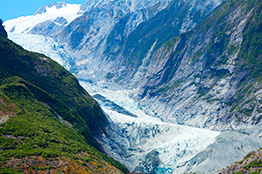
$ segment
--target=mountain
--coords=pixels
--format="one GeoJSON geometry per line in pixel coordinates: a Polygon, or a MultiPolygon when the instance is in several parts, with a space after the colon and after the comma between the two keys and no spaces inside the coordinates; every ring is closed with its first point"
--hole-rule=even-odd
{"type": "MultiPolygon", "coordinates": [[[[1,74],[0,79],[0,137],[1,141],[0,148],[0,173],[25,172],[68,172],[77,173],[81,172],[122,173],[127,173],[128,171],[123,165],[97,150],[101,149],[94,135],[103,133],[108,123],[107,117],[104,114],[99,105],[79,84],[78,80],[66,70],[54,61],[42,54],[26,51],[21,47],[6,38],[5,32],[1,32],[0,39],[0,70],[1,74]]],[[[0,28],[4,30],[2,24],[0,28]]]]}
{"type": "Polygon", "coordinates": [[[138,1],[131,0],[127,1],[110,1],[99,4],[88,10],[80,17],[76,19],[71,23],[60,33],[53,39],[60,44],[73,60],[68,60],[69,70],[74,73],[80,78],[93,81],[103,80],[105,77],[111,79],[113,75],[119,77],[120,80],[130,70],[125,65],[130,62],[123,62],[123,57],[130,57],[130,59],[140,57],[139,64],[153,46],[158,36],[160,41],[157,46],[175,36],[180,34],[180,30],[185,31],[192,29],[201,19],[220,3],[220,1],[169,1],[165,0],[157,1],[138,1]],[[151,28],[156,28],[156,24],[163,26],[167,30],[159,29],[151,32],[151,28]],[[118,74],[119,70],[124,67],[123,74],[118,74]],[[133,52],[132,50],[139,51],[130,56],[128,54],[133,52]],[[139,45],[129,46],[136,43],[139,40],[139,45]],[[163,23],[160,23],[163,18],[166,18],[163,23]],[[173,31],[166,36],[167,31],[173,31]],[[151,26],[146,22],[152,21],[151,26]],[[91,74],[87,79],[86,74],[91,74]],[[136,32],[143,30],[144,33],[136,32]],[[158,31],[164,32],[160,35],[158,31]],[[147,28],[142,28],[142,26],[147,26],[147,28]],[[93,66],[86,66],[91,64],[93,66]]]}
{"type": "MultiPolygon", "coordinates": [[[[261,31],[261,1],[233,0],[221,1],[217,0],[167,1],[105,1],[88,1],[80,7],[79,15],[59,29],[51,29],[40,26],[44,30],[38,30],[33,34],[29,31],[14,33],[11,29],[15,26],[19,28],[12,20],[5,23],[8,29],[9,37],[26,48],[53,55],[65,67],[79,78],[81,85],[94,95],[114,124],[106,129],[102,135],[96,137],[106,153],[125,164],[129,169],[136,172],[153,173],[214,172],[240,159],[246,154],[262,147],[261,139],[261,87],[260,83],[261,31]]],[[[33,24],[31,28],[39,24],[33,24]]]]}
{"type": "Polygon", "coordinates": [[[253,21],[259,21],[260,15],[259,11],[261,7],[259,1],[252,1],[248,3],[245,1],[227,1],[211,14],[207,19],[202,22],[194,29],[175,38],[164,44],[157,50],[152,55],[140,84],[137,96],[141,106],[146,106],[151,113],[165,120],[199,127],[206,127],[218,129],[232,126],[235,127],[242,124],[250,124],[254,125],[259,123],[261,113],[259,109],[260,103],[260,87],[259,82],[260,68],[260,64],[255,62],[259,61],[260,53],[260,40],[255,38],[259,37],[261,31],[259,25],[255,25],[253,21]],[[258,45],[255,47],[250,45],[258,45]]]}
{"type": "Polygon", "coordinates": [[[223,174],[226,173],[236,173],[240,174],[247,173],[260,173],[262,169],[262,161],[261,163],[262,158],[261,149],[259,151],[255,152],[254,151],[249,153],[241,160],[237,162],[236,162],[230,166],[225,169],[221,170],[219,173],[223,174]]]}
{"type": "Polygon", "coordinates": [[[211,11],[222,2],[219,0],[205,0],[183,1],[157,0],[151,1],[147,0],[139,1],[134,0],[122,1],[112,1],[105,0],[101,1],[87,1],[82,6],[63,2],[42,7],[34,15],[7,21],[5,22],[6,28],[9,33],[9,37],[28,49],[42,52],[46,52],[40,47],[48,47],[47,55],[56,60],[79,78],[94,81],[99,81],[105,78],[111,79],[113,77],[120,82],[122,76],[126,76],[126,79],[133,75],[141,64],[143,59],[149,55],[151,48],[155,50],[162,44],[175,36],[192,29],[211,11]],[[126,67],[135,56],[136,60],[131,64],[137,64],[133,67],[126,67]],[[124,66],[122,73],[117,70],[124,66]],[[136,40],[139,40],[139,44],[135,44],[136,40]],[[126,56],[128,60],[123,60],[126,56]],[[162,28],[158,28],[161,24],[162,28]],[[137,50],[133,54],[133,50],[137,50]]]}
{"type": "Polygon", "coordinates": [[[211,145],[187,162],[183,167],[189,172],[200,172],[211,171],[218,166],[225,167],[230,160],[239,159],[244,155],[241,151],[253,148],[257,150],[261,147],[259,134],[261,129],[260,93],[261,89],[260,82],[260,74],[261,40],[259,39],[261,34],[261,1],[226,1],[209,15],[205,20],[200,23],[192,30],[182,34],[165,43],[158,49],[154,52],[143,68],[144,72],[143,76],[139,80],[139,87],[135,96],[140,104],[140,106],[145,108],[149,114],[154,115],[168,122],[175,122],[190,125],[197,127],[206,127],[224,131],[217,138],[216,142],[211,145]]]}
{"type": "Polygon", "coordinates": [[[6,26],[6,30],[13,32],[11,33],[16,33],[18,34],[27,32],[32,34],[39,33],[47,35],[52,35],[56,33],[54,32],[58,32],[63,29],[65,25],[71,22],[81,14],[77,14],[80,10],[80,4],[70,4],[63,1],[55,3],[49,5],[45,5],[40,8],[35,14],[31,16],[21,17],[19,19],[15,19],[10,23],[5,24],[6,26]]]}
{"type": "Polygon", "coordinates": [[[0,33],[3,37],[7,37],[7,33],[2,24],[3,24],[2,20],[0,20],[0,33]]]}
{"type": "MultiPolygon", "coordinates": [[[[118,37],[112,37],[116,40],[108,40],[107,43],[107,49],[105,52],[105,56],[113,57],[118,59],[123,63],[120,65],[125,67],[123,74],[119,73],[117,69],[109,73],[114,74],[116,81],[122,83],[124,83],[120,81],[128,81],[128,83],[133,83],[134,80],[130,81],[129,80],[132,76],[136,76],[140,66],[144,63],[145,64],[148,58],[150,58],[151,54],[163,44],[172,38],[192,29],[216,7],[220,4],[220,1],[195,0],[193,1],[171,1],[168,7],[164,9],[158,13],[151,19],[144,22],[139,25],[126,39],[123,43],[123,47],[118,49],[112,48],[113,43],[117,42],[118,37]],[[122,80],[121,77],[123,76],[127,77],[122,80]]],[[[117,32],[120,29],[116,29],[117,32]]],[[[107,38],[111,39],[111,37],[107,38]]]]}

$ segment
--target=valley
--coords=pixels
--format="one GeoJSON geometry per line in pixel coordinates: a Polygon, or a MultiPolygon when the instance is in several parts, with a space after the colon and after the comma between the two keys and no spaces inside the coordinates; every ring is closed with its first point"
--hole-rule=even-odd
{"type": "Polygon", "coordinates": [[[261,43],[257,39],[261,34],[261,27],[253,22],[261,20],[261,1],[253,0],[249,3],[245,0],[238,1],[234,0],[223,1],[217,0],[194,0],[190,1],[174,0],[135,1],[137,0],[116,1],[112,0],[92,1],[87,0],[84,5],[73,5],[60,2],[42,7],[34,15],[7,21],[4,24],[10,39],[28,50],[42,53],[52,58],[76,76],[79,80],[82,87],[98,101],[109,122],[102,134],[95,135],[96,140],[100,143],[104,152],[122,163],[132,172],[151,173],[180,173],[189,172],[212,173],[226,167],[239,160],[249,152],[256,151],[262,147],[261,108],[261,73],[260,64],[255,62],[260,61],[261,51],[261,43]],[[255,47],[248,45],[251,41],[259,46],[255,47]]]}
{"type": "Polygon", "coordinates": [[[99,85],[91,85],[87,83],[81,82],[81,85],[94,96],[98,94],[105,97],[136,116],[136,117],[125,114],[119,113],[118,110],[113,110],[112,107],[108,106],[102,101],[98,100],[102,108],[109,116],[116,126],[115,131],[118,135],[117,137],[111,136],[111,131],[106,137],[102,137],[109,154],[127,166],[132,171],[147,173],[160,173],[162,172],[167,173],[178,172],[174,169],[185,164],[185,162],[189,160],[197,154],[207,148],[207,146],[215,142],[215,139],[221,132],[201,129],[164,122],[159,119],[146,114],[129,95],[132,91],[124,90],[111,90],[99,87],[99,85]],[[118,138],[120,135],[124,140],[118,138]],[[118,145],[118,148],[113,147],[118,145]]]}

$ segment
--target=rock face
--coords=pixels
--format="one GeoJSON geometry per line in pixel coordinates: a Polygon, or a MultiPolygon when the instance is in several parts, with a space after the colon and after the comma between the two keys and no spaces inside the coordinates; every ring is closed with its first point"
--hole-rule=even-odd
{"type": "Polygon", "coordinates": [[[136,84],[136,79],[129,80],[134,76],[138,78],[141,73],[134,75],[139,70],[139,66],[141,72],[149,62],[153,53],[164,43],[168,41],[174,37],[179,35],[192,29],[211,11],[221,2],[219,1],[216,2],[212,1],[195,0],[193,1],[172,1],[169,6],[157,14],[152,18],[140,24],[128,37],[123,43],[123,47],[116,49],[112,49],[111,45],[115,42],[116,39],[111,41],[107,44],[107,51],[105,52],[105,56],[109,56],[113,59],[119,59],[120,63],[122,61],[121,65],[125,67],[124,71],[122,73],[117,70],[110,73],[115,73],[116,81],[121,81],[121,77],[125,77],[123,81],[128,80],[128,83],[136,84]]]}
{"type": "MultiPolygon", "coordinates": [[[[10,33],[17,34],[34,34],[52,37],[59,47],[63,49],[70,58],[65,59],[65,66],[72,72],[76,74],[83,79],[95,81],[115,76],[125,75],[123,74],[117,74],[118,70],[124,67],[124,73],[128,73],[129,69],[124,65],[130,62],[123,61],[123,57],[127,57],[132,60],[134,56],[138,60],[132,63],[138,64],[142,62],[142,59],[146,57],[148,52],[157,40],[156,47],[160,46],[171,38],[191,29],[213,9],[220,4],[220,0],[205,0],[183,1],[157,0],[151,1],[147,0],[139,1],[134,0],[122,1],[114,1],[105,0],[101,1],[88,1],[79,8],[79,6],[67,4],[63,2],[44,6],[36,12],[34,16],[28,18],[25,24],[25,20],[14,20],[6,22],[7,29],[10,33]],[[129,53],[133,50],[139,50],[142,49],[142,53],[136,51],[134,55],[129,53]],[[55,8],[57,13],[51,15],[55,8]],[[39,16],[48,16],[44,19],[39,16]],[[26,28],[20,26],[27,26],[26,28]]],[[[128,74],[132,76],[137,69],[137,66],[128,74]]]]}
{"type": "Polygon", "coordinates": [[[179,170],[182,172],[212,173],[216,173],[213,169],[221,169],[232,164],[232,163],[241,159],[247,154],[253,150],[251,149],[260,149],[262,146],[260,134],[261,130],[261,124],[253,127],[248,128],[244,127],[240,129],[235,131],[231,130],[223,131],[220,135],[216,137],[216,142],[208,146],[205,150],[199,153],[189,160],[182,166],[179,166],[179,170]]]}
{"type": "Polygon", "coordinates": [[[254,151],[249,153],[240,161],[238,161],[225,169],[222,170],[218,173],[221,174],[225,174],[242,173],[261,173],[262,169],[262,153],[260,149],[259,151],[255,152],[254,151]]]}
{"type": "Polygon", "coordinates": [[[260,53],[259,49],[253,48],[248,44],[249,40],[260,34],[261,30],[253,27],[255,19],[259,18],[259,14],[258,10],[262,7],[257,0],[247,5],[246,1],[236,2],[228,1],[210,15],[207,19],[202,22],[194,29],[175,38],[164,44],[153,52],[148,59],[143,59],[143,63],[130,81],[138,87],[134,95],[142,107],[148,110],[149,115],[154,115],[168,122],[171,122],[190,125],[197,127],[207,127],[217,129],[221,129],[231,126],[236,127],[241,124],[256,124],[260,122],[261,116],[260,106],[261,86],[258,81],[258,77],[261,73],[259,69],[260,65],[253,62],[259,61],[260,53]]]}
{"type": "MultiPolygon", "coordinates": [[[[148,115],[156,117],[170,125],[159,128],[160,133],[154,136],[165,137],[165,130],[176,130],[172,123],[224,131],[213,141],[205,150],[200,148],[202,152],[186,150],[187,154],[192,154],[187,158],[179,153],[183,158],[182,162],[175,163],[173,159],[180,160],[173,154],[169,162],[164,161],[171,152],[165,153],[160,147],[164,144],[175,145],[165,139],[161,145],[149,150],[140,144],[147,141],[149,148],[154,137],[146,136],[146,132],[153,133],[159,122],[152,124],[145,120],[132,120],[140,118],[140,114],[134,113],[125,108],[125,104],[115,101],[100,92],[94,93],[102,106],[112,115],[123,114],[113,119],[114,123],[102,137],[97,137],[103,144],[108,154],[125,163],[131,170],[149,173],[178,172],[198,172],[213,171],[228,165],[250,151],[258,149],[261,145],[258,133],[254,130],[260,130],[262,100],[261,81],[261,49],[262,45],[261,22],[261,2],[257,0],[230,0],[226,1],[214,0],[170,1],[166,0],[142,1],[129,0],[121,1],[98,0],[88,1],[80,7],[71,16],[62,14],[33,24],[28,31],[13,21],[6,21],[9,36],[25,47],[37,49],[32,43],[37,42],[47,47],[41,52],[53,53],[61,60],[62,64],[84,82],[90,84],[94,88],[100,85],[104,89],[116,92],[123,89],[129,91],[128,95],[138,103],[138,108],[143,110],[148,115]],[[231,149],[231,153],[225,153],[228,146],[237,148],[231,149]],[[136,136],[139,132],[144,132],[141,136],[136,136]],[[220,164],[214,166],[215,161],[220,164]]],[[[41,15],[46,14],[42,9],[41,15]]]]}
{"type": "Polygon", "coordinates": [[[107,57],[103,55],[105,51],[108,52],[107,46],[112,45],[109,50],[110,51],[117,51],[122,45],[128,36],[140,23],[149,19],[167,6],[170,2],[170,0],[155,0],[151,1],[147,0],[138,1],[134,0],[130,0],[126,1],[100,1],[96,4],[88,1],[81,7],[86,10],[82,16],[76,19],[63,29],[61,33],[58,34],[54,37],[57,42],[61,44],[68,54],[74,59],[73,62],[76,63],[70,70],[84,79],[95,81],[103,79],[106,75],[111,67],[116,66],[115,62],[109,62],[107,57]]]}

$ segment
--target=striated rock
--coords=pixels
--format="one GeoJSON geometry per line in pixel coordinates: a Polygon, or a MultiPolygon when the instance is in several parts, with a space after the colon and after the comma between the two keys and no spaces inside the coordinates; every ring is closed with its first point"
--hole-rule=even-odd
{"type": "Polygon", "coordinates": [[[178,37],[164,44],[152,54],[144,68],[144,72],[138,71],[130,81],[138,86],[134,95],[139,103],[150,115],[154,115],[168,122],[191,125],[197,127],[206,127],[214,129],[222,129],[227,128],[231,125],[236,127],[242,124],[257,124],[260,119],[259,103],[257,99],[261,94],[261,85],[251,76],[253,69],[246,64],[244,58],[241,54],[245,39],[247,34],[244,34],[245,28],[250,21],[255,18],[254,9],[261,7],[254,0],[254,4],[247,5],[246,3],[234,3],[230,2],[226,3],[212,13],[209,17],[190,32],[185,33],[178,37]]]}

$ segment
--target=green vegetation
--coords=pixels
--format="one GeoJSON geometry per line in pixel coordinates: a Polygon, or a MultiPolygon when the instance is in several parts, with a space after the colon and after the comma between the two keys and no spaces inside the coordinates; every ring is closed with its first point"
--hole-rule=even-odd
{"type": "Polygon", "coordinates": [[[246,166],[244,167],[246,170],[250,170],[248,169],[253,168],[262,167],[262,162],[259,160],[260,161],[256,160],[250,163],[246,166]]]}
{"type": "Polygon", "coordinates": [[[249,174],[260,174],[260,172],[252,172],[249,174]]]}
{"type": "Polygon", "coordinates": [[[180,86],[184,81],[176,81],[170,86],[166,87],[162,87],[152,90],[151,93],[160,93],[165,96],[166,95],[166,91],[167,92],[170,90],[172,90],[180,86]]]}
{"type": "MultiPolygon", "coordinates": [[[[247,72],[245,77],[241,81],[238,86],[239,86],[239,94],[233,98],[230,102],[233,106],[230,111],[231,112],[238,108],[238,110],[245,115],[250,116],[255,106],[252,106],[248,109],[239,110],[241,108],[240,104],[243,105],[251,103],[252,104],[250,100],[244,101],[246,96],[250,96],[248,95],[256,89],[250,87],[253,86],[254,82],[260,82],[262,81],[261,77],[262,73],[262,62],[261,58],[262,54],[261,47],[262,49],[262,14],[261,9],[262,11],[262,5],[261,1],[255,0],[251,0],[253,1],[249,1],[245,7],[245,13],[246,13],[253,9],[251,16],[248,20],[243,32],[243,41],[239,50],[238,56],[242,63],[237,72],[247,72]],[[246,84],[250,84],[247,87],[246,84]],[[240,103],[243,102],[245,103],[240,103]]],[[[229,47],[229,51],[236,52],[236,48],[229,47]]],[[[244,0],[234,3],[241,3],[246,2],[244,0]]]]}
{"type": "Polygon", "coordinates": [[[34,95],[32,94],[24,84],[15,83],[12,83],[1,86],[0,90],[4,99],[8,97],[13,103],[17,109],[15,110],[16,116],[9,118],[8,122],[1,124],[0,135],[1,142],[0,148],[4,150],[0,152],[2,158],[6,159],[11,157],[18,158],[22,158],[26,156],[33,156],[31,155],[47,157],[67,156],[78,153],[82,151],[86,151],[91,148],[87,143],[84,137],[74,130],[62,123],[50,112],[48,107],[45,107],[42,103],[35,99],[34,95]],[[12,138],[5,138],[4,135],[12,135],[12,138]]]}
{"type": "MultiPolygon", "coordinates": [[[[241,68],[240,71],[247,67],[248,67],[249,74],[249,78],[245,79],[247,80],[250,78],[256,78],[261,77],[262,73],[262,58],[261,60],[262,54],[262,6],[262,2],[260,1],[256,1],[256,4],[255,8],[253,9],[251,17],[249,18],[246,26],[244,30],[243,42],[240,50],[239,57],[244,60],[244,63],[241,68]]],[[[253,4],[255,1],[253,0],[251,4],[253,4]]],[[[252,8],[254,6],[252,6],[248,8],[252,8]]]]}
{"type": "MultiPolygon", "coordinates": [[[[4,165],[13,158],[18,159],[22,159],[25,157],[39,156],[49,160],[59,157],[66,157],[75,160],[81,159],[87,157],[78,157],[83,152],[87,153],[90,162],[95,162],[96,165],[101,167],[106,164],[101,161],[106,161],[109,165],[113,165],[127,174],[128,169],[120,163],[100,152],[95,148],[99,147],[95,140],[93,135],[102,132],[104,127],[108,122],[97,102],[91,98],[87,92],[81,87],[75,77],[55,62],[43,55],[26,51],[19,46],[0,35],[0,114],[1,118],[6,118],[5,122],[0,125],[0,167],[4,165]]],[[[12,172],[12,169],[0,169],[0,173],[8,172],[12,172]]],[[[35,169],[42,170],[36,166],[31,166],[32,171],[35,169]]],[[[55,166],[47,166],[46,170],[51,170],[55,166]]]]}
{"type": "MultiPolygon", "coordinates": [[[[79,84],[76,78],[58,64],[45,56],[41,54],[33,53],[24,50],[19,46],[3,37],[0,37],[0,83],[5,83],[6,78],[14,76],[18,76],[39,88],[32,88],[32,93],[39,93],[35,96],[41,101],[44,102],[60,115],[63,119],[71,123],[75,129],[77,129],[87,140],[92,146],[98,147],[96,144],[92,134],[100,131],[107,122],[107,120],[99,106],[79,84]]],[[[30,84],[26,86],[30,89],[30,84]]]]}
{"type": "MultiPolygon", "coordinates": [[[[190,3],[187,2],[183,3],[179,3],[179,1],[171,1],[168,7],[158,13],[153,17],[149,20],[142,23],[130,34],[125,42],[123,50],[123,57],[127,57],[127,65],[133,65],[135,68],[142,64],[142,60],[146,55],[154,43],[156,42],[154,49],[155,50],[161,47],[164,43],[177,36],[179,36],[181,27],[183,23],[183,19],[187,18],[188,11],[190,8],[190,3]]],[[[194,8],[189,15],[193,17],[193,23],[197,23],[202,20],[206,15],[204,11],[200,12],[198,8],[194,8]]]]}
{"type": "MultiPolygon", "coordinates": [[[[237,56],[236,61],[237,65],[234,77],[239,78],[243,75],[237,74],[239,73],[245,74],[244,78],[235,80],[239,80],[237,87],[237,93],[224,103],[229,107],[229,114],[236,117],[240,121],[247,119],[251,116],[255,108],[257,101],[255,98],[249,99],[250,95],[255,93],[258,89],[256,83],[260,84],[262,80],[262,7],[262,2],[258,0],[230,0],[225,1],[200,23],[196,27],[195,29],[189,32],[181,34],[179,37],[175,37],[164,44],[169,51],[178,39],[181,39],[176,51],[171,56],[167,67],[164,67],[166,71],[161,82],[161,88],[151,89],[152,93],[156,95],[156,91],[164,93],[174,88],[170,87],[166,87],[162,84],[167,84],[174,74],[179,65],[185,49],[185,42],[190,42],[192,48],[197,47],[201,41],[206,39],[206,33],[210,34],[211,39],[207,46],[196,51],[193,49],[188,49],[186,53],[191,53],[192,67],[195,62],[198,63],[200,57],[202,58],[201,63],[204,63],[206,72],[199,75],[200,79],[210,78],[215,80],[227,77],[232,75],[232,72],[226,69],[218,69],[215,67],[220,67],[224,65],[228,62],[228,58],[232,56],[237,56]],[[243,32],[243,41],[241,45],[230,43],[233,34],[236,30],[236,26],[239,26],[239,22],[243,20],[243,16],[250,14],[243,32]],[[236,13],[236,12],[241,12],[231,20],[236,13]]],[[[145,32],[145,35],[139,35],[136,30],[131,34],[135,44],[135,37],[145,45],[146,42],[142,42],[144,38],[151,39],[151,35],[146,33],[147,29],[142,23],[139,30],[145,32]]],[[[211,90],[201,85],[195,84],[198,88],[197,93],[199,97],[206,95],[211,90]]],[[[130,61],[135,61],[140,58],[136,52],[132,52],[132,50],[140,51],[144,54],[148,52],[141,49],[130,49],[126,53],[137,55],[130,61]]],[[[151,28],[156,28],[153,30],[158,30],[149,19],[147,26],[152,25],[151,28]]],[[[156,16],[152,21],[156,20],[160,16],[156,16]]],[[[169,8],[174,8],[174,2],[169,8]]],[[[153,42],[148,42],[150,46],[153,42]]],[[[136,44],[139,46],[140,42],[136,44]]]]}
{"type": "MultiPolygon", "coordinates": [[[[236,73],[245,72],[246,76],[242,79],[238,85],[238,93],[225,103],[226,104],[231,107],[229,112],[238,112],[242,115],[250,116],[254,108],[253,100],[247,100],[246,98],[257,89],[253,88],[254,82],[261,82],[262,68],[262,50],[261,52],[262,44],[262,21],[262,3],[258,0],[230,0],[226,1],[203,21],[204,22],[199,23],[193,31],[186,33],[190,38],[193,35],[197,35],[197,32],[206,33],[211,30],[213,31],[211,41],[206,49],[202,49],[194,53],[192,57],[192,61],[196,61],[202,55],[206,57],[205,67],[210,70],[210,78],[222,78],[230,75],[229,70],[215,70],[209,67],[215,66],[219,66],[227,63],[229,55],[237,54],[239,64],[236,73]],[[227,21],[229,14],[235,10],[241,8],[241,14],[235,18],[241,18],[241,16],[246,15],[251,12],[251,13],[243,32],[243,41],[241,45],[233,45],[229,43],[231,35],[232,29],[237,26],[240,19],[236,19],[230,22],[227,21]],[[250,105],[249,109],[240,109],[246,104],[250,105]]],[[[199,86],[198,93],[201,96],[207,94],[207,90],[199,86]]]]}
{"type": "Polygon", "coordinates": [[[261,156],[261,149],[257,151],[255,151],[249,152],[242,160],[235,163],[230,166],[229,166],[225,169],[221,170],[224,171],[221,173],[226,173],[230,172],[231,173],[242,174],[246,173],[253,174],[259,174],[262,170],[262,161],[260,160],[261,156]]]}
{"type": "Polygon", "coordinates": [[[199,96],[200,97],[201,97],[205,95],[209,92],[210,89],[209,88],[202,86],[204,87],[200,86],[197,91],[197,93],[199,96]]]}
{"type": "Polygon", "coordinates": [[[15,170],[8,168],[1,168],[0,166],[0,174],[23,174],[19,172],[16,170],[15,170]]]}

